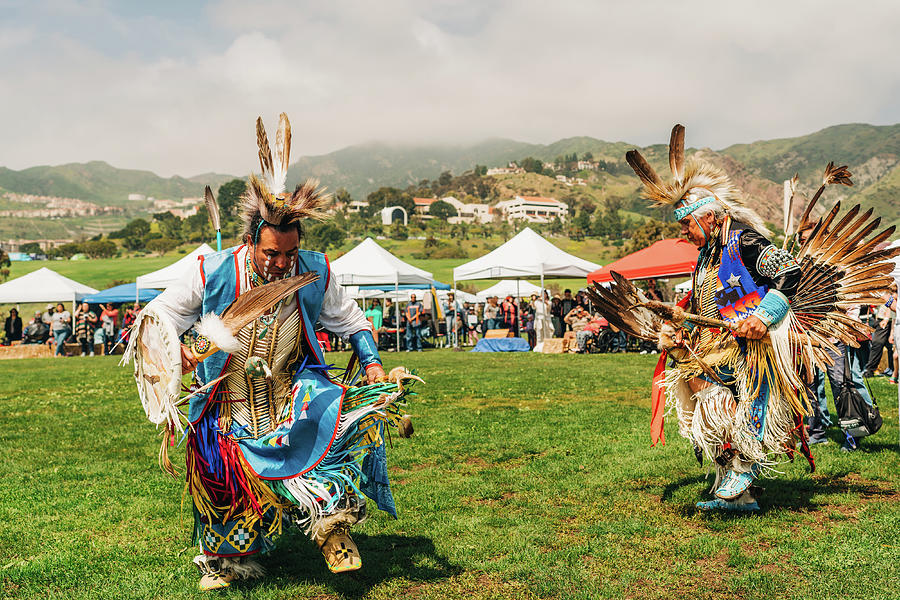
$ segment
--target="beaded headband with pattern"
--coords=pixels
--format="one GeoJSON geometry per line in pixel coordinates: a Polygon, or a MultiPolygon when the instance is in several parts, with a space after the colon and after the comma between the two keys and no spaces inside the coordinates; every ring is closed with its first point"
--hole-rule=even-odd
{"type": "Polygon", "coordinates": [[[306,218],[325,219],[324,206],[330,198],[318,185],[317,180],[309,179],[297,187],[293,193],[286,193],[285,186],[291,147],[291,127],[286,113],[281,113],[276,137],[274,157],[260,116],[257,120],[256,129],[260,163],[262,171],[261,176],[251,175],[245,192],[240,199],[244,239],[257,243],[262,225],[280,226],[298,222],[306,218]]]}

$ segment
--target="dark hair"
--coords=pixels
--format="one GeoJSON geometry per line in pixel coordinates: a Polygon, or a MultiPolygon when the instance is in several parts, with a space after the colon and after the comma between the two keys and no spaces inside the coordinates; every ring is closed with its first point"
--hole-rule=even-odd
{"type": "Polygon", "coordinates": [[[281,233],[285,233],[290,231],[296,229],[298,235],[298,239],[302,239],[303,233],[302,226],[299,221],[290,222],[279,224],[274,224],[264,221],[260,215],[256,215],[252,220],[250,224],[250,230],[254,232],[252,240],[250,233],[246,234],[245,243],[251,243],[255,246],[258,242],[260,233],[263,227],[270,227],[281,233]]]}
{"type": "Polygon", "coordinates": [[[568,293],[571,294],[571,289],[566,289],[565,288],[564,293],[568,293]]]}

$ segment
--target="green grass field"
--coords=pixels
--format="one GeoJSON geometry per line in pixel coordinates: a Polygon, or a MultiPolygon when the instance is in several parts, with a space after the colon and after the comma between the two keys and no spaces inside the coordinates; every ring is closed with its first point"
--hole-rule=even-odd
{"type": "MultiPolygon", "coordinates": [[[[262,559],[268,578],[236,584],[220,596],[232,598],[467,598],[529,598],[892,599],[900,598],[900,466],[895,389],[882,378],[874,383],[886,424],[854,454],[841,453],[836,442],[815,448],[818,470],[811,475],[804,459],[784,464],[780,478],[763,481],[762,512],[752,516],[703,515],[693,508],[710,484],[671,419],[667,422],[668,446],[649,447],[648,383],[655,357],[634,355],[490,355],[437,351],[385,356],[388,368],[403,362],[429,381],[410,407],[417,433],[409,440],[394,439],[388,458],[400,520],[376,513],[353,534],[364,559],[361,572],[331,575],[311,543],[294,533],[284,536],[276,552],[262,559]]],[[[197,590],[197,575],[189,560],[199,551],[189,543],[190,504],[182,495],[183,482],[170,479],[157,468],[158,434],[144,418],[128,369],[116,367],[113,357],[0,361],[0,478],[0,596],[7,598],[210,598],[197,590]]],[[[171,457],[183,474],[181,450],[171,457]]]]}

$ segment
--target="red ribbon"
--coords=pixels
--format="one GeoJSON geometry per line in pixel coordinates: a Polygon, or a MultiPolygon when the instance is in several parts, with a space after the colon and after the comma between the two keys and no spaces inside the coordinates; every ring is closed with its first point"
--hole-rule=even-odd
{"type": "MultiPolygon", "coordinates": [[[[665,403],[665,389],[661,380],[661,376],[665,369],[665,365],[667,360],[667,351],[662,351],[654,372],[651,390],[651,446],[655,446],[659,442],[665,445],[664,425],[665,403]]],[[[690,293],[676,304],[681,308],[685,308],[688,304],[692,295],[690,293]]]]}

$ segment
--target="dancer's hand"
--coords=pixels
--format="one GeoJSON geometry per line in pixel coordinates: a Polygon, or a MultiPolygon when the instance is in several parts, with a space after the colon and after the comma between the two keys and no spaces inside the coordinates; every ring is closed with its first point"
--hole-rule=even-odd
{"type": "Polygon", "coordinates": [[[192,350],[188,346],[181,344],[182,375],[188,373],[195,369],[198,361],[192,350]]]}
{"type": "Polygon", "coordinates": [[[734,335],[738,337],[744,337],[751,340],[757,340],[762,338],[766,335],[768,328],[757,316],[752,315],[742,321],[741,321],[734,331],[734,335]]]}
{"type": "Polygon", "coordinates": [[[366,366],[366,380],[368,384],[379,383],[387,381],[387,376],[381,364],[374,363],[366,366]]]}

